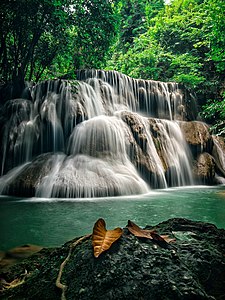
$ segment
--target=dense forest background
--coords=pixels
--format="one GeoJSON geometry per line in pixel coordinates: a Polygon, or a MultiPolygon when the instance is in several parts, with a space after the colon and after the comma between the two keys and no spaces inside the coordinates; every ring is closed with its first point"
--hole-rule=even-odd
{"type": "Polygon", "coordinates": [[[164,81],[177,81],[196,94],[200,111],[200,117],[210,124],[215,133],[225,136],[225,0],[174,0],[169,2],[162,0],[2,0],[0,8],[0,20],[1,24],[0,39],[0,68],[1,86],[10,82],[37,81],[58,77],[63,78],[75,78],[75,69],[86,68],[99,68],[109,70],[113,69],[135,78],[150,79],[164,81]]]}

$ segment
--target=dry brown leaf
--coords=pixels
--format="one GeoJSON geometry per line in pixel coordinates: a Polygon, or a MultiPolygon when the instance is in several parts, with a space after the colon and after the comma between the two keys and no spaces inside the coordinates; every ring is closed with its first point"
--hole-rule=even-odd
{"type": "Polygon", "coordinates": [[[159,244],[161,247],[168,248],[168,243],[173,242],[176,240],[171,238],[167,235],[161,235],[157,234],[155,230],[146,230],[142,229],[137,225],[131,221],[129,219],[127,227],[130,232],[137,237],[148,238],[146,239],[151,239],[159,244]]]}
{"type": "Polygon", "coordinates": [[[160,235],[156,233],[152,233],[152,237],[154,241],[158,243],[161,247],[166,248],[170,247],[169,246],[168,244],[172,242],[175,242],[175,239],[171,238],[167,235],[160,235]]]}
{"type": "Polygon", "coordinates": [[[121,237],[123,230],[120,228],[116,228],[113,230],[106,230],[106,225],[104,220],[100,218],[95,224],[93,230],[92,239],[92,243],[94,250],[94,255],[96,258],[103,252],[109,249],[113,243],[121,237]]]}
{"type": "Polygon", "coordinates": [[[161,235],[162,238],[168,243],[172,243],[176,241],[176,239],[174,238],[172,238],[168,235],[161,235]]]}
{"type": "Polygon", "coordinates": [[[153,239],[152,234],[152,233],[156,233],[155,232],[154,230],[146,230],[142,229],[137,225],[133,222],[129,220],[128,221],[128,225],[127,227],[130,232],[137,237],[141,237],[151,239],[153,239]]]}

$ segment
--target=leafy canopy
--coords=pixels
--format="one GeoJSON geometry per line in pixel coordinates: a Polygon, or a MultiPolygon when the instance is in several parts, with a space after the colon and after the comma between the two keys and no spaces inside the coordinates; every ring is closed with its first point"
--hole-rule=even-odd
{"type": "Polygon", "coordinates": [[[113,3],[111,1],[91,0],[52,0],[31,0],[2,0],[0,8],[0,19],[1,23],[0,42],[0,70],[1,80],[5,82],[10,80],[19,79],[33,80],[37,81],[44,78],[60,76],[66,73],[72,73],[75,67],[92,67],[96,68],[100,67],[105,60],[106,55],[116,33],[116,22],[113,3]]]}
{"type": "MultiPolygon", "coordinates": [[[[194,90],[197,96],[200,106],[205,105],[202,109],[207,110],[201,115],[207,117],[211,106],[215,107],[215,114],[218,119],[218,122],[222,121],[222,111],[223,95],[225,84],[225,40],[224,36],[225,28],[225,2],[222,0],[174,0],[168,5],[162,5],[161,1],[141,1],[141,4],[144,9],[138,11],[134,10],[130,10],[129,20],[139,20],[139,25],[134,32],[125,15],[121,24],[125,24],[122,28],[117,45],[113,50],[113,54],[111,58],[108,62],[108,69],[115,69],[133,77],[138,78],[166,81],[175,81],[183,84],[189,89],[194,90]],[[126,42],[124,45],[124,33],[126,33],[126,42]],[[140,19],[145,21],[140,23],[140,19]]],[[[133,3],[135,1],[121,1],[124,3],[128,2],[133,3]]],[[[208,117],[205,121],[211,120],[208,117]]]]}

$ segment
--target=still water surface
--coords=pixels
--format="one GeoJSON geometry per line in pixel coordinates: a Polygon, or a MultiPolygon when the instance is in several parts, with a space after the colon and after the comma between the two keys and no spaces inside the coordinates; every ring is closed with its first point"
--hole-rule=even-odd
{"type": "Polygon", "coordinates": [[[64,199],[20,198],[0,196],[0,250],[5,250],[20,245],[30,243],[45,246],[58,246],[75,237],[91,233],[94,224],[99,217],[104,218],[108,229],[112,229],[119,226],[125,227],[128,219],[136,222],[139,226],[154,225],[169,218],[180,217],[213,223],[219,228],[225,228],[225,186],[213,187],[204,187],[194,187],[176,188],[157,191],[148,194],[129,197],[101,198],[95,199],[64,199]]]}

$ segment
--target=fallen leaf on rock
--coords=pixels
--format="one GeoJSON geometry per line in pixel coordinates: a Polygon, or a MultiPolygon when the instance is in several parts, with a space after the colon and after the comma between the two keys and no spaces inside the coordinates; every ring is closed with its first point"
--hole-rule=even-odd
{"type": "Polygon", "coordinates": [[[146,230],[142,229],[137,225],[133,222],[129,220],[128,219],[128,223],[127,227],[130,232],[137,237],[141,237],[151,239],[153,239],[152,234],[152,233],[156,232],[153,230],[146,230]]]}
{"type": "Polygon", "coordinates": [[[161,247],[168,248],[168,243],[176,241],[174,240],[176,239],[171,238],[167,235],[161,235],[157,234],[155,230],[148,230],[142,229],[132,221],[128,220],[128,224],[127,227],[130,232],[137,237],[148,238],[146,239],[151,239],[159,244],[161,247]]]}
{"type": "Polygon", "coordinates": [[[158,243],[158,245],[164,248],[168,248],[169,247],[169,243],[174,242],[175,242],[175,239],[171,238],[167,235],[160,235],[156,233],[152,233],[152,237],[154,241],[158,243]]]}
{"type": "Polygon", "coordinates": [[[101,218],[95,223],[93,230],[92,239],[92,243],[94,250],[94,256],[97,258],[103,252],[109,249],[114,242],[120,238],[123,232],[124,231],[120,228],[116,228],[113,230],[106,230],[106,225],[105,221],[101,218]]]}
{"type": "Polygon", "coordinates": [[[174,238],[172,238],[168,235],[160,235],[162,239],[163,238],[167,243],[173,243],[177,240],[174,238]]]}

